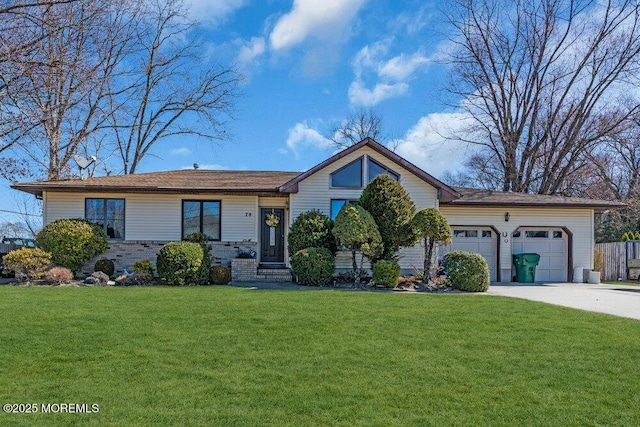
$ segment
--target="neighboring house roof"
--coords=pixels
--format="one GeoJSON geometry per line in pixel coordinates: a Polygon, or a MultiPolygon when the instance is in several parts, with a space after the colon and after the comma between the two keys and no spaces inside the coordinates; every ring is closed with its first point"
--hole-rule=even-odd
{"type": "Polygon", "coordinates": [[[586,207],[600,209],[607,209],[618,208],[626,206],[624,203],[614,201],[598,200],[583,198],[520,193],[478,189],[459,187],[454,187],[456,191],[462,194],[462,197],[456,200],[448,202],[442,202],[442,205],[451,206],[481,206],[488,207],[495,206],[534,207],[538,206],[555,207],[586,207]]]}
{"type": "Polygon", "coordinates": [[[37,195],[41,195],[43,191],[100,192],[172,193],[217,193],[232,194],[236,193],[247,194],[277,194],[279,186],[301,173],[299,172],[247,171],[213,170],[192,170],[185,170],[158,172],[125,175],[94,177],[85,179],[55,180],[38,182],[18,183],[11,186],[13,188],[37,195]]]}
{"type": "Polygon", "coordinates": [[[286,193],[294,193],[298,192],[298,183],[322,169],[330,165],[338,160],[363,147],[366,146],[374,150],[383,156],[409,171],[429,184],[439,190],[439,199],[442,201],[454,200],[460,197],[460,194],[452,188],[438,180],[421,169],[398,155],[372,139],[368,137],[358,143],[341,151],[314,167],[290,180],[279,188],[280,191],[286,193]]]}

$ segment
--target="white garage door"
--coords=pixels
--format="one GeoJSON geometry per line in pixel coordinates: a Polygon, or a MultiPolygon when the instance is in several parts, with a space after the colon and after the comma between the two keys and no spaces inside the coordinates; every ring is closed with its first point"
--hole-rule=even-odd
{"type": "Polygon", "coordinates": [[[452,226],[453,237],[453,241],[451,245],[445,246],[441,252],[441,255],[454,250],[460,250],[478,253],[486,259],[490,272],[490,281],[496,282],[497,240],[497,236],[495,232],[488,227],[466,227],[452,226]]]}
{"type": "Polygon", "coordinates": [[[568,240],[565,232],[558,228],[528,228],[519,230],[513,233],[512,246],[512,253],[538,253],[540,256],[540,261],[536,269],[535,282],[567,282],[567,262],[568,240]]]}

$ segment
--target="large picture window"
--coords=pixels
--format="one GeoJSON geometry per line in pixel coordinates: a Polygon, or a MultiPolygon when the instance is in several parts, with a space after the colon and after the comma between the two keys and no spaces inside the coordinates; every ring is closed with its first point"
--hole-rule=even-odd
{"type": "Polygon", "coordinates": [[[85,219],[102,227],[107,235],[109,239],[124,239],[125,235],[125,199],[86,198],[85,201],[85,219]]]}
{"type": "Polygon", "coordinates": [[[182,205],[182,238],[194,233],[203,233],[207,235],[208,240],[212,240],[217,241],[221,240],[221,201],[183,200],[182,205]]]}
{"type": "Polygon", "coordinates": [[[393,178],[394,180],[399,181],[400,176],[396,173],[379,163],[375,161],[369,158],[367,163],[368,167],[368,182],[372,181],[379,175],[383,174],[387,174],[393,178]]]}
{"type": "Polygon", "coordinates": [[[352,162],[331,174],[331,186],[335,188],[363,188],[363,182],[362,178],[363,170],[363,159],[359,157],[356,161],[352,162]]]}

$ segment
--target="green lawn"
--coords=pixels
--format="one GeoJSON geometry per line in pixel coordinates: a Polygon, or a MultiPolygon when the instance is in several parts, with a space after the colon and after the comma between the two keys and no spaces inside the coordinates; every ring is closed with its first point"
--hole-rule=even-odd
{"type": "Polygon", "coordinates": [[[0,425],[278,425],[435,425],[556,425],[561,426],[640,425],[640,322],[521,300],[478,295],[431,295],[334,291],[263,291],[226,287],[162,288],[48,288],[0,286],[0,403],[98,403],[98,414],[0,414],[0,425]]]}

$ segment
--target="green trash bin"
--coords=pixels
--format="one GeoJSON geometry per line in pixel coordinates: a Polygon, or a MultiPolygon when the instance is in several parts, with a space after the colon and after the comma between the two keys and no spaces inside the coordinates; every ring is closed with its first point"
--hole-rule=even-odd
{"type": "Polygon", "coordinates": [[[523,283],[535,283],[535,275],[536,267],[539,263],[540,255],[536,253],[523,253],[519,254],[512,254],[514,264],[516,269],[516,281],[523,283]]]}

